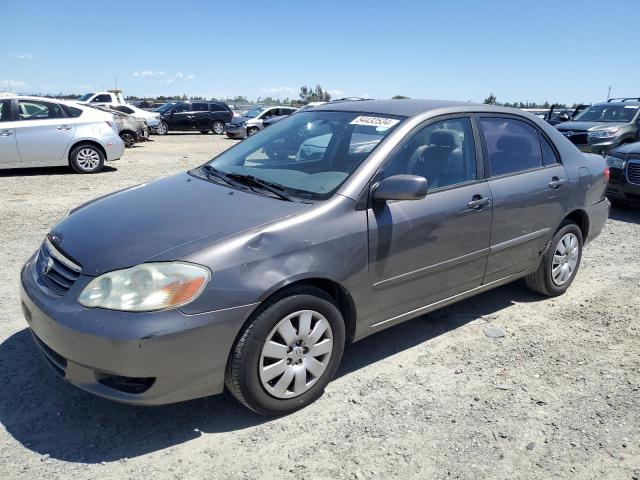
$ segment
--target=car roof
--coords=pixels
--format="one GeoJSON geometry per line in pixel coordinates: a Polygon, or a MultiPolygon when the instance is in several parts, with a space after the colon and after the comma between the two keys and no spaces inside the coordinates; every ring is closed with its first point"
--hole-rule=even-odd
{"type": "Polygon", "coordinates": [[[314,111],[334,111],[365,112],[370,113],[403,116],[407,117],[432,110],[455,107],[467,107],[474,106],[492,108],[487,105],[474,104],[469,102],[461,102],[441,100],[431,100],[403,99],[401,100],[365,100],[328,103],[314,107],[314,111]]]}
{"type": "Polygon", "coordinates": [[[595,104],[594,106],[640,106],[640,101],[627,101],[623,102],[603,102],[595,104]]]}

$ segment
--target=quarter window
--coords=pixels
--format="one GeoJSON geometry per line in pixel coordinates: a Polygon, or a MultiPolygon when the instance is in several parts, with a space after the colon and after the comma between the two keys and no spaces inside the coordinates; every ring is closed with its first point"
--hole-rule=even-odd
{"type": "Polygon", "coordinates": [[[481,119],[481,123],[487,148],[492,176],[500,175],[522,171],[542,166],[542,154],[539,137],[537,130],[525,122],[508,118],[491,117],[481,119]]]}
{"type": "MultiPolygon", "coordinates": [[[[412,174],[427,178],[429,188],[440,188],[475,180],[477,176],[477,171],[475,145],[470,118],[457,118],[443,121],[428,125],[417,132],[398,150],[392,154],[392,158],[384,169],[382,179],[397,174],[412,174]]],[[[367,139],[363,138],[359,146],[352,143],[352,148],[366,148],[367,139]]]]}
{"type": "Polygon", "coordinates": [[[0,101],[0,122],[7,122],[12,120],[11,115],[11,100],[3,100],[5,101],[0,101]]]}
{"type": "Polygon", "coordinates": [[[58,104],[46,102],[27,100],[19,100],[18,106],[19,118],[22,120],[29,120],[52,119],[66,117],[58,104]]]}

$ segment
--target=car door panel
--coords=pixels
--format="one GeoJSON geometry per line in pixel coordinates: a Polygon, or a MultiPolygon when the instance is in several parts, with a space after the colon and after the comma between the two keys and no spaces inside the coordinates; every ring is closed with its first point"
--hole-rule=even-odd
{"type": "Polygon", "coordinates": [[[23,163],[29,163],[58,164],[63,161],[69,146],[74,136],[76,126],[72,119],[64,118],[58,119],[34,120],[23,120],[16,123],[16,138],[19,154],[23,163]]]}
{"type": "Polygon", "coordinates": [[[561,163],[554,166],[488,180],[493,200],[493,210],[494,214],[491,241],[491,253],[487,264],[486,283],[529,269],[538,260],[543,249],[553,233],[550,228],[559,224],[564,216],[564,206],[567,184],[561,184],[558,189],[548,185],[556,179],[568,180],[567,174],[561,163]]]}
{"type": "Polygon", "coordinates": [[[368,210],[369,236],[370,273],[373,293],[370,316],[373,324],[474,288],[482,283],[489,250],[492,212],[490,206],[479,209],[470,208],[468,204],[475,196],[490,198],[490,191],[485,181],[431,193],[421,200],[392,202],[368,210]]]}
{"type": "Polygon", "coordinates": [[[0,167],[19,166],[20,160],[17,145],[15,130],[14,126],[16,122],[0,122],[0,167]]]}

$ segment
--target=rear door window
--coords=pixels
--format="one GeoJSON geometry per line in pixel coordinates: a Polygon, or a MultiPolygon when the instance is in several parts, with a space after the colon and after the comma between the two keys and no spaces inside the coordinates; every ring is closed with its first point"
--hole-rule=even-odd
{"type": "Polygon", "coordinates": [[[484,117],[480,120],[485,140],[490,166],[490,172],[492,176],[502,175],[537,168],[543,166],[542,153],[538,131],[526,122],[507,117],[484,117]]]}
{"type": "Polygon", "coordinates": [[[540,135],[542,150],[543,163],[545,166],[552,165],[559,163],[558,158],[556,154],[548,140],[544,136],[540,135]]]}
{"type": "Polygon", "coordinates": [[[64,118],[65,116],[61,108],[58,104],[48,102],[29,100],[19,100],[18,105],[19,120],[34,120],[49,119],[64,118]]]}
{"type": "Polygon", "coordinates": [[[0,122],[7,122],[12,120],[11,109],[11,100],[2,100],[4,101],[0,101],[0,122]]]}
{"type": "Polygon", "coordinates": [[[209,111],[209,108],[207,103],[203,103],[197,102],[196,103],[192,103],[192,111],[209,111]]]}

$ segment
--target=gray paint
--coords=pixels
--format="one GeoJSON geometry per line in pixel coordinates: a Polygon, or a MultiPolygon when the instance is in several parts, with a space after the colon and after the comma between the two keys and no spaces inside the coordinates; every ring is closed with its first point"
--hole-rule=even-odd
{"type": "MultiPolygon", "coordinates": [[[[31,328],[48,346],[75,363],[124,375],[159,377],[155,385],[141,397],[125,395],[87,380],[86,371],[67,379],[98,395],[133,403],[163,403],[221,392],[225,362],[239,330],[255,308],[272,294],[293,282],[320,278],[340,285],[351,297],[356,315],[354,340],[413,317],[521,277],[535,270],[546,246],[562,220],[576,210],[588,217],[589,239],[598,235],[608,215],[602,157],[582,154],[552,126],[530,114],[507,108],[449,102],[413,101],[366,101],[322,105],[318,110],[343,110],[400,115],[408,117],[382,142],[330,200],[313,204],[293,203],[233,190],[184,173],[107,196],[75,211],[52,230],[53,240],[66,255],[83,266],[83,274],[63,297],[53,297],[38,287],[31,261],[22,272],[22,298],[29,312],[31,328]],[[508,113],[531,123],[553,142],[563,164],[429,191],[423,199],[367,204],[375,174],[388,156],[411,131],[446,115],[482,114],[508,113]],[[181,260],[209,266],[214,275],[201,296],[178,310],[137,314],[83,308],[75,298],[94,275],[150,260],[181,260]],[[477,196],[490,200],[479,207],[468,203],[477,196]],[[555,189],[548,184],[555,176],[567,181],[555,189]]],[[[479,144],[477,154],[480,173],[485,159],[479,144]]]]}

